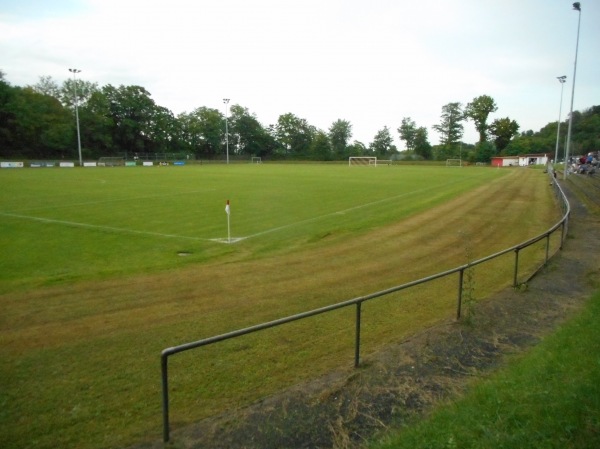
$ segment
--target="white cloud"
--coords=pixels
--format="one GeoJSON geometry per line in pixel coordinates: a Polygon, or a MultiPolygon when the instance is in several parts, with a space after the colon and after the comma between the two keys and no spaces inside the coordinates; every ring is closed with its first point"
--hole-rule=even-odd
{"type": "MultiPolygon", "coordinates": [[[[496,117],[509,116],[521,124],[522,129],[538,129],[556,118],[560,91],[556,76],[566,74],[571,79],[577,20],[569,2],[543,0],[488,2],[471,0],[373,1],[205,0],[138,1],[130,0],[61,0],[56,8],[43,7],[48,3],[36,1],[38,8],[24,9],[14,2],[0,11],[2,67],[9,82],[18,85],[35,84],[41,75],[50,75],[60,82],[68,77],[67,67],[80,67],[84,79],[103,85],[137,84],[147,88],[157,103],[178,113],[202,106],[221,108],[224,96],[254,112],[264,125],[276,122],[278,115],[291,112],[326,130],[339,117],[353,123],[354,137],[368,144],[378,130],[387,125],[394,133],[405,115],[430,129],[431,141],[438,141],[430,126],[438,122],[442,106],[454,100],[465,104],[482,93],[493,96],[499,107],[496,117]]],[[[575,109],[600,104],[600,69],[594,47],[599,40],[600,4],[583,1],[581,42],[575,109]]],[[[467,122],[465,140],[474,142],[478,136],[467,122]]]]}

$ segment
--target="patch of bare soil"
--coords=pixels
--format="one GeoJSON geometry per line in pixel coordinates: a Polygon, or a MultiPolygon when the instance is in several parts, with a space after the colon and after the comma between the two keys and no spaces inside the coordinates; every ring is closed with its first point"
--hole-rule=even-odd
{"type": "MultiPolygon", "coordinates": [[[[553,330],[577,310],[600,284],[600,180],[574,174],[561,184],[569,197],[572,213],[565,246],[546,267],[519,289],[507,289],[475,305],[469,317],[458,322],[451,320],[423,332],[363,360],[359,369],[334,373],[304,385],[300,385],[241,410],[232,411],[225,415],[205,420],[187,428],[172,432],[171,448],[229,448],[360,448],[368,440],[392,426],[399,426],[430,411],[438,402],[468,390],[470,382],[501,365],[507,355],[525,351],[553,330]]],[[[161,442],[137,447],[162,447],[161,442]]]]}

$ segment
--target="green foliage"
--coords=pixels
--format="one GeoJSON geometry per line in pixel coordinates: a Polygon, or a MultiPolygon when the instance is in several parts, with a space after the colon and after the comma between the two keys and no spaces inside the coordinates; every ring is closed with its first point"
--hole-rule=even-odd
{"type": "MultiPolygon", "coordinates": [[[[318,131],[315,136],[312,142],[310,149],[310,159],[318,161],[327,161],[332,159],[332,150],[330,137],[322,131],[318,131]]],[[[346,153],[346,147],[344,146],[343,152],[346,153]]]]}
{"type": "Polygon", "coordinates": [[[46,158],[56,157],[67,147],[72,145],[76,148],[74,137],[74,121],[69,111],[63,108],[59,101],[53,97],[39,93],[30,88],[14,88],[3,82],[0,85],[0,114],[3,118],[0,128],[0,151],[9,157],[46,158]]]}
{"type": "MultiPolygon", "coordinates": [[[[573,111],[573,118],[571,138],[572,143],[571,150],[572,155],[582,154],[600,149],[600,106],[594,106],[587,109],[582,112],[578,111],[573,111]]],[[[524,132],[512,139],[503,152],[503,155],[512,155],[532,153],[549,153],[554,154],[556,147],[556,141],[557,127],[556,122],[551,122],[537,132],[530,130],[524,132]]],[[[564,157],[565,140],[567,136],[568,123],[568,119],[560,124],[561,128],[558,156],[559,160],[564,157]]]]}
{"type": "Polygon", "coordinates": [[[597,324],[600,317],[600,291],[593,297],[584,311],[555,334],[547,338],[527,355],[513,362],[509,367],[496,374],[490,379],[471,386],[469,394],[464,398],[440,408],[429,419],[404,429],[396,436],[389,436],[386,442],[370,446],[377,449],[432,448],[459,447],[465,449],[495,448],[518,449],[525,448],[562,449],[566,447],[574,449],[585,449],[600,446],[600,362],[597,349],[600,344],[600,328],[597,324]]]}
{"type": "Polygon", "coordinates": [[[419,127],[416,131],[414,142],[414,151],[417,155],[426,160],[431,160],[433,156],[432,147],[428,140],[428,133],[426,127],[419,127]]]}
{"type": "Polygon", "coordinates": [[[369,147],[369,151],[373,154],[381,158],[389,158],[393,155],[397,153],[397,149],[393,142],[393,139],[389,129],[386,125],[382,130],[378,131],[373,141],[369,147]]]}
{"type": "Polygon", "coordinates": [[[309,153],[309,149],[316,129],[308,123],[307,119],[302,119],[291,113],[286,113],[278,118],[275,130],[277,140],[280,144],[281,154],[285,156],[297,156],[306,157],[309,153]]]}
{"type": "Polygon", "coordinates": [[[347,149],[348,151],[348,156],[367,156],[368,154],[368,150],[364,143],[363,143],[359,141],[355,141],[350,145],[349,145],[347,149]]]}
{"type": "MultiPolygon", "coordinates": [[[[137,153],[170,153],[193,154],[198,159],[224,158],[226,146],[224,113],[216,109],[200,107],[189,113],[185,112],[176,117],[166,108],[156,104],[149,92],[140,86],[106,86],[99,88],[97,84],[71,76],[60,85],[49,76],[41,77],[37,84],[23,88],[10,86],[3,75],[0,79],[0,158],[58,159],[77,158],[76,124],[73,112],[76,99],[79,113],[83,157],[95,159],[101,156],[130,155],[137,153]]],[[[292,113],[281,114],[276,123],[265,127],[249,109],[232,104],[229,133],[230,153],[245,157],[256,156],[271,158],[343,160],[350,156],[376,154],[380,157],[390,158],[398,153],[387,127],[377,132],[369,148],[361,142],[349,143],[352,136],[352,125],[348,120],[337,119],[327,131],[320,130],[292,113]],[[324,140],[313,142],[322,131],[329,138],[330,151],[326,151],[324,140]]],[[[442,106],[441,122],[432,128],[440,134],[441,144],[433,148],[428,140],[428,129],[419,126],[409,117],[405,117],[397,129],[409,152],[419,158],[443,160],[449,157],[459,157],[465,118],[472,119],[480,135],[479,142],[483,143],[488,135],[492,134],[497,151],[503,155],[550,152],[555,148],[556,123],[550,123],[537,133],[530,131],[515,137],[519,124],[507,118],[495,120],[490,126],[487,122],[489,114],[498,109],[491,96],[481,95],[463,107],[458,101],[442,106]]],[[[592,151],[600,146],[600,106],[595,106],[585,111],[573,113],[573,153],[592,151]]],[[[566,121],[561,126],[561,135],[566,137],[566,121]]]]}
{"type": "Polygon", "coordinates": [[[440,135],[441,145],[449,149],[456,146],[462,137],[464,132],[464,127],[462,123],[465,118],[461,103],[457,102],[453,102],[447,104],[442,107],[441,122],[433,127],[440,135]]]}
{"type": "Polygon", "coordinates": [[[416,133],[417,129],[416,124],[410,117],[403,117],[401,126],[397,130],[400,136],[400,139],[404,141],[406,146],[406,149],[410,151],[414,150],[415,146],[416,133]]]}
{"type": "Polygon", "coordinates": [[[510,142],[513,137],[517,134],[519,127],[516,121],[509,119],[511,118],[505,117],[507,118],[496,119],[491,125],[489,129],[492,136],[494,136],[494,142],[496,146],[497,151],[499,152],[503,151],[510,142]]]}
{"type": "Polygon", "coordinates": [[[432,147],[428,140],[428,133],[426,127],[417,127],[415,122],[409,117],[402,118],[402,124],[397,130],[400,135],[400,139],[405,141],[406,147],[410,156],[413,151],[414,155],[418,156],[418,159],[430,160],[433,156],[432,147]]]}
{"type": "MultiPolygon", "coordinates": [[[[352,135],[352,126],[349,121],[339,119],[333,123],[329,129],[329,136],[331,149],[338,159],[345,159],[349,156],[347,148],[352,135]]],[[[323,153],[328,157],[324,160],[329,160],[330,155],[323,153]]]]}
{"type": "Polygon", "coordinates": [[[485,141],[484,142],[480,142],[475,145],[474,158],[476,162],[482,162],[489,163],[492,157],[496,155],[496,148],[491,142],[485,141]]]}
{"type": "Polygon", "coordinates": [[[497,111],[498,108],[493,98],[487,95],[481,95],[481,96],[474,98],[472,102],[468,103],[464,111],[465,118],[472,119],[480,136],[479,143],[483,143],[487,140],[488,126],[487,121],[490,113],[497,111]]]}
{"type": "Polygon", "coordinates": [[[218,110],[201,106],[190,113],[183,113],[178,116],[178,121],[180,124],[180,137],[183,151],[199,155],[214,155],[220,152],[222,140],[224,124],[224,117],[218,110]]]}
{"type": "Polygon", "coordinates": [[[266,156],[272,152],[276,145],[274,138],[264,129],[255,116],[249,112],[247,108],[244,108],[238,105],[231,106],[230,133],[230,153],[237,154],[242,154],[249,157],[254,156],[266,156]],[[232,153],[231,141],[236,142],[235,147],[232,153]]]}

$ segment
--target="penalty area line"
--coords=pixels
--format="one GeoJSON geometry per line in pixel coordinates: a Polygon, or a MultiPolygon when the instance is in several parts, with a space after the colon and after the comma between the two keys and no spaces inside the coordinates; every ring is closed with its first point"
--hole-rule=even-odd
{"type": "Polygon", "coordinates": [[[142,231],[130,229],[99,225],[52,219],[0,212],[0,215],[8,217],[23,219],[45,223],[65,225],[66,226],[83,228],[101,230],[122,233],[128,234],[145,235],[167,238],[183,239],[197,241],[210,241],[214,239],[194,237],[172,234],[161,233],[149,231],[142,231]]]}
{"type": "Polygon", "coordinates": [[[284,229],[301,225],[337,215],[345,215],[346,213],[372,206],[397,200],[409,196],[441,188],[447,186],[459,183],[464,181],[464,179],[460,179],[455,181],[447,183],[441,186],[437,185],[427,187],[409,192],[401,193],[401,194],[383,198],[373,201],[361,204],[337,211],[310,218],[296,222],[269,229],[244,237],[246,239],[257,237],[279,231],[284,229]]]}

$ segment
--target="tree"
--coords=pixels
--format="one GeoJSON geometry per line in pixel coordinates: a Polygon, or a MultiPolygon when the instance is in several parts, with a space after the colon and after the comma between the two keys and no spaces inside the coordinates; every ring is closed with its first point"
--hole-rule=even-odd
{"type": "Polygon", "coordinates": [[[316,130],[313,126],[309,125],[307,121],[298,117],[291,113],[287,113],[280,116],[275,127],[275,133],[277,141],[283,151],[283,155],[288,156],[301,157],[307,155],[316,130]]]}
{"type": "Polygon", "coordinates": [[[466,105],[464,112],[465,116],[473,121],[479,134],[479,142],[482,143],[487,140],[488,127],[487,122],[489,114],[496,111],[497,107],[493,98],[487,95],[483,95],[472,99],[474,100],[466,105]]]}
{"type": "Polygon", "coordinates": [[[374,141],[370,145],[369,150],[373,153],[378,157],[389,157],[393,154],[397,152],[397,148],[393,143],[393,139],[389,129],[386,125],[382,130],[378,131],[374,138],[374,141]]]}
{"type": "Polygon", "coordinates": [[[109,113],[113,123],[113,140],[116,151],[125,152],[146,152],[154,150],[151,140],[156,134],[155,126],[158,112],[158,107],[150,97],[150,93],[140,86],[121,86],[117,88],[107,84],[102,90],[106,96],[109,103],[109,113]]]}
{"type": "Polygon", "coordinates": [[[74,108],[75,92],[77,93],[77,103],[79,107],[83,107],[95,92],[99,91],[98,85],[81,79],[70,79],[65,80],[56,98],[58,98],[64,106],[74,108]]]}
{"type": "Polygon", "coordinates": [[[332,152],[340,159],[344,159],[348,157],[347,147],[352,135],[352,124],[348,121],[339,119],[333,123],[329,129],[329,136],[332,152]]]}
{"type": "Polygon", "coordinates": [[[98,90],[92,94],[84,106],[79,108],[79,112],[81,136],[83,147],[81,151],[91,158],[95,155],[99,157],[113,155],[114,151],[113,135],[115,125],[110,113],[110,103],[106,95],[102,91],[98,90]]]}
{"type": "Polygon", "coordinates": [[[182,148],[186,152],[192,153],[199,157],[212,157],[220,152],[224,131],[224,117],[217,109],[204,107],[200,107],[189,113],[182,113],[176,118],[179,123],[182,148]]]}
{"type": "Polygon", "coordinates": [[[2,153],[8,156],[17,156],[33,158],[60,158],[68,147],[76,151],[76,145],[70,145],[74,142],[75,121],[69,110],[64,108],[57,99],[51,96],[38,93],[32,87],[20,88],[12,88],[0,80],[0,111],[0,115],[3,119],[0,129],[0,141],[2,145],[2,153]]]}
{"type": "Polygon", "coordinates": [[[415,148],[415,142],[417,131],[416,123],[409,117],[402,118],[402,124],[397,130],[400,135],[400,139],[404,141],[407,150],[412,152],[415,148]]]}
{"type": "Polygon", "coordinates": [[[506,117],[506,118],[497,119],[491,124],[489,128],[491,135],[495,137],[494,141],[496,146],[497,151],[500,152],[504,150],[510,142],[510,141],[518,132],[519,126],[516,121],[509,119],[511,118],[506,117]]]}
{"type": "Polygon", "coordinates": [[[325,132],[321,131],[317,131],[311,144],[310,151],[310,158],[314,160],[324,161],[331,160],[332,152],[330,137],[325,132]]]}
{"type": "Polygon", "coordinates": [[[368,150],[365,144],[359,141],[355,140],[352,144],[347,147],[348,154],[349,158],[351,156],[364,156],[368,154],[368,150]]]}
{"type": "Polygon", "coordinates": [[[177,129],[179,125],[171,111],[163,106],[155,105],[149,113],[149,119],[146,130],[146,147],[147,151],[160,152],[172,152],[177,145],[174,137],[177,136],[177,129]]]}
{"type": "Polygon", "coordinates": [[[534,154],[546,152],[554,152],[555,139],[546,139],[540,138],[534,135],[533,131],[531,130],[514,137],[501,153],[502,155],[509,156],[513,155],[534,154]]]}
{"type": "Polygon", "coordinates": [[[252,156],[258,156],[262,157],[271,153],[275,147],[275,143],[273,137],[263,127],[259,122],[254,114],[251,114],[248,109],[237,105],[231,106],[231,131],[237,144],[237,153],[252,156]]]}
{"type": "Polygon", "coordinates": [[[432,127],[440,134],[440,140],[443,146],[447,147],[447,152],[454,148],[463,136],[464,128],[462,122],[464,120],[464,116],[461,103],[457,102],[449,103],[442,107],[441,123],[432,127]]]}
{"type": "Polygon", "coordinates": [[[432,157],[432,147],[428,140],[428,130],[424,127],[420,127],[416,129],[414,137],[414,153],[426,160],[430,160],[432,157]]]}
{"type": "Polygon", "coordinates": [[[469,160],[476,162],[483,162],[487,163],[490,162],[492,157],[496,155],[497,151],[496,147],[492,143],[488,141],[478,142],[475,147],[475,151],[470,154],[469,160]]]}
{"type": "Polygon", "coordinates": [[[38,83],[33,86],[29,86],[36,92],[44,95],[48,95],[58,99],[62,98],[61,97],[61,89],[51,76],[40,76],[38,83]]]}
{"type": "Polygon", "coordinates": [[[4,78],[5,77],[4,72],[0,71],[0,156],[7,157],[13,156],[12,152],[16,149],[17,143],[15,134],[16,120],[15,112],[12,106],[17,89],[9,84],[4,78]]]}

